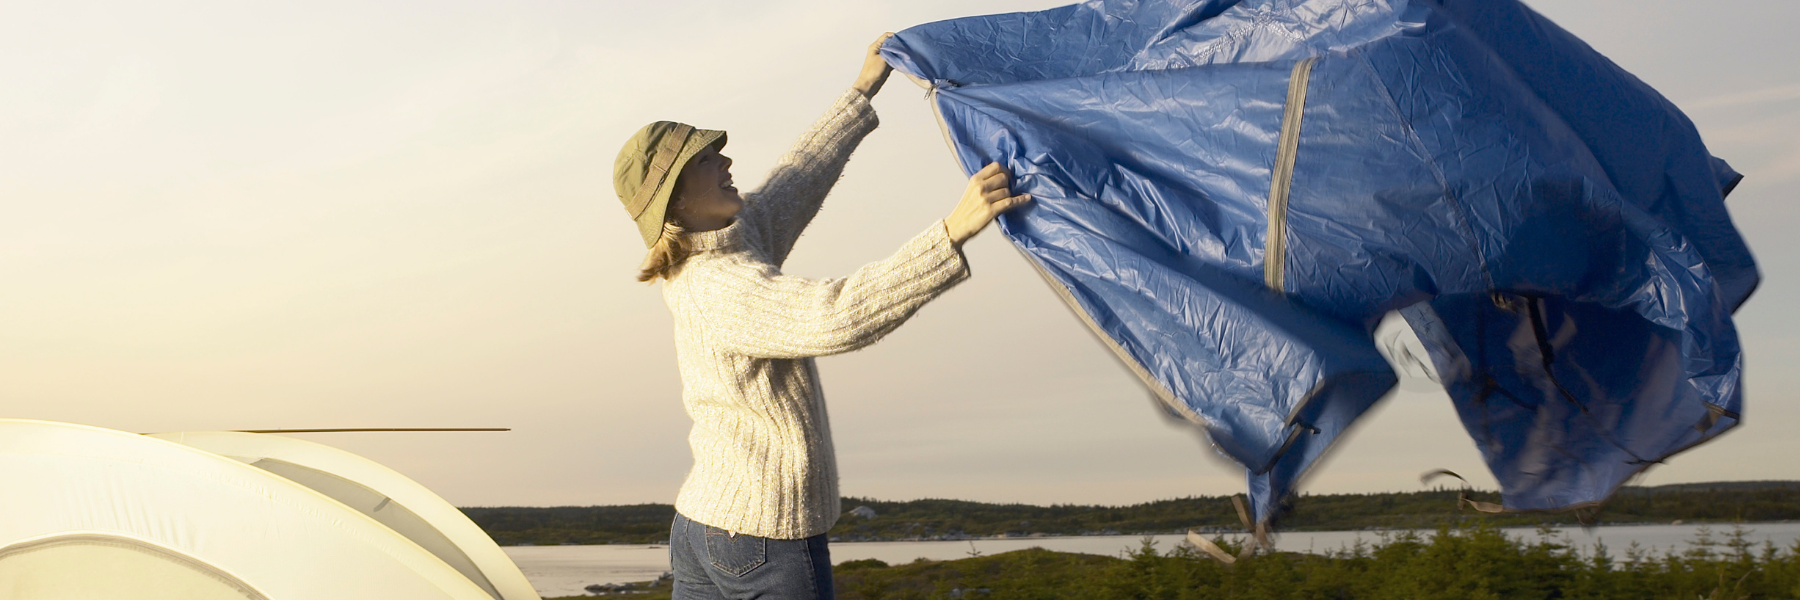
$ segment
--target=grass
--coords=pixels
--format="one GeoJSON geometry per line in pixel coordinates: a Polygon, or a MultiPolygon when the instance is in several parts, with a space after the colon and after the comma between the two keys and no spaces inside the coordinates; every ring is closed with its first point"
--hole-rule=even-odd
{"type": "MultiPolygon", "coordinates": [[[[1800,544],[1786,548],[1748,543],[1750,531],[1738,526],[1719,536],[1704,528],[1678,552],[1651,553],[1636,546],[1610,550],[1601,545],[1581,553],[1544,527],[1535,541],[1516,541],[1488,523],[1465,527],[1441,526],[1433,535],[1404,532],[1383,536],[1378,542],[1320,554],[1272,553],[1253,555],[1227,567],[1183,545],[1161,551],[1150,538],[1124,557],[1055,552],[1036,548],[949,561],[922,560],[893,566],[877,560],[848,561],[833,568],[837,597],[844,600],[962,600],[1263,598],[1419,600],[1506,599],[1703,599],[1800,598],[1800,544]]],[[[667,584],[640,593],[609,596],[648,600],[669,598],[667,584]]],[[[1235,540],[1214,538],[1229,553],[1239,550],[1235,540]]]]}

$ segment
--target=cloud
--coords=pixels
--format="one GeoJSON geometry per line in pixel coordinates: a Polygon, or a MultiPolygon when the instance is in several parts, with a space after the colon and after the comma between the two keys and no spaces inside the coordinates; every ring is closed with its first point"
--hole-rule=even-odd
{"type": "Polygon", "coordinates": [[[1768,178],[1768,183],[1782,183],[1800,180],[1800,145],[1796,145],[1758,171],[1757,175],[1768,178]]]}
{"type": "Polygon", "coordinates": [[[1755,105],[1800,100],[1800,83],[1792,83],[1755,90],[1718,95],[1687,103],[1683,107],[1692,110],[1697,110],[1755,105]]]}
{"type": "Polygon", "coordinates": [[[151,119],[162,98],[164,87],[153,65],[139,57],[123,56],[104,75],[93,98],[74,114],[69,126],[55,143],[56,150],[60,152],[97,147],[104,148],[118,146],[121,137],[130,135],[137,126],[151,119]]]}

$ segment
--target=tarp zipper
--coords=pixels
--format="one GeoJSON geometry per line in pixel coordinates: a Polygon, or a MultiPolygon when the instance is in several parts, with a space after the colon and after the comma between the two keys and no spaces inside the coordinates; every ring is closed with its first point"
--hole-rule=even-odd
{"type": "Polygon", "coordinates": [[[1287,216],[1287,207],[1310,73],[1317,57],[1297,61],[1291,73],[1278,144],[1276,160],[1272,170],[1272,178],[1268,201],[1268,222],[1265,246],[1264,266],[1265,284],[1277,293],[1284,293],[1287,216]]]}
{"type": "Polygon", "coordinates": [[[944,119],[938,104],[939,82],[927,81],[911,74],[895,70],[926,91],[926,99],[938,124],[940,131],[953,160],[966,172],[974,172],[967,169],[963,164],[952,137],[947,123],[944,119]]]}

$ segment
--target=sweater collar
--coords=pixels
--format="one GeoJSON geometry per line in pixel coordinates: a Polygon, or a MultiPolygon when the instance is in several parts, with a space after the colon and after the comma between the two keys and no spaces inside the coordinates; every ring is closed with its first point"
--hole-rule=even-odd
{"type": "Polygon", "coordinates": [[[723,228],[709,231],[688,233],[686,242],[689,250],[693,252],[724,251],[733,249],[737,246],[743,230],[743,219],[736,219],[729,225],[723,228]]]}

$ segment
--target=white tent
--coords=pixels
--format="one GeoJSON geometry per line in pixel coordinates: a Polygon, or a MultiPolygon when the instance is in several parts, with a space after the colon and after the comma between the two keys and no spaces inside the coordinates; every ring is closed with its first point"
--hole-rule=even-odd
{"type": "MultiPolygon", "coordinates": [[[[232,600],[397,599],[493,600],[499,597],[405,535],[334,498],[273,472],[184,444],[113,430],[55,422],[0,419],[0,560],[0,598],[14,600],[107,598],[232,600]]],[[[484,570],[492,590],[506,578],[484,570]]]]}
{"type": "Polygon", "coordinates": [[[318,443],[276,435],[230,432],[177,432],[152,435],[231,458],[271,472],[311,488],[369,516],[406,537],[444,561],[497,600],[540,600],[523,574],[491,538],[459,510],[423,486],[393,470],[358,455],[318,443]]]}

